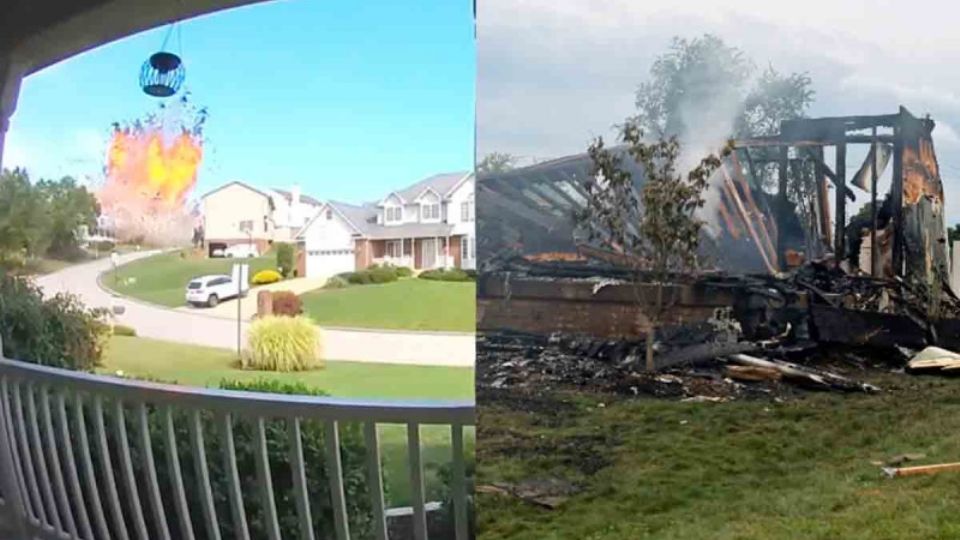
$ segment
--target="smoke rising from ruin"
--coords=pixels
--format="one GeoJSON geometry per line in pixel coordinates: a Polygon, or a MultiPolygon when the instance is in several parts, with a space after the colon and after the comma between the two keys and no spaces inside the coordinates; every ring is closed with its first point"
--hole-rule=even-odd
{"type": "MultiPolygon", "coordinates": [[[[742,112],[744,104],[743,98],[736,88],[722,87],[715,92],[692,92],[696,95],[707,95],[706,99],[682,102],[677,112],[685,129],[678,135],[681,151],[678,161],[678,170],[682,175],[695,168],[703,158],[710,154],[718,153],[734,132],[736,120],[742,112]]],[[[723,177],[722,171],[718,170],[710,178],[708,187],[703,194],[705,204],[698,212],[697,217],[705,222],[704,230],[714,237],[719,233],[719,207],[721,200],[723,177]]]]}

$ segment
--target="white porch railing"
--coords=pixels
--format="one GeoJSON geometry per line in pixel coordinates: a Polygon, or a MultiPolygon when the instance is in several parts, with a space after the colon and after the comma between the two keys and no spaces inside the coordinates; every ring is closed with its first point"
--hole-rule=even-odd
{"type": "MultiPolygon", "coordinates": [[[[455,539],[465,540],[469,537],[463,427],[475,425],[473,402],[382,402],[193,388],[113,378],[0,359],[0,535],[42,539],[251,538],[251,524],[272,540],[281,538],[277,501],[295,505],[297,537],[350,539],[350,518],[346,496],[340,437],[345,424],[361,423],[365,451],[361,466],[367,487],[369,515],[362,517],[378,540],[388,539],[378,428],[379,424],[406,424],[415,539],[428,539],[424,478],[420,444],[420,425],[450,425],[452,444],[450,494],[453,504],[455,539]],[[311,483],[325,480],[307,475],[318,470],[304,459],[305,439],[300,429],[308,423],[323,423],[324,470],[331,500],[319,505],[309,497],[311,483]],[[243,490],[237,458],[250,459],[236,448],[234,432],[241,426],[252,434],[255,489],[243,490]],[[278,444],[267,436],[266,425],[282,420],[287,429],[290,470],[272,463],[268,445],[278,444]],[[332,512],[333,531],[315,531],[311,508],[332,512]],[[211,481],[212,463],[222,472],[228,496],[215,499],[211,481]],[[204,435],[215,436],[222,453],[219,464],[207,452],[204,435]],[[177,446],[177,431],[184,433],[184,423],[189,430],[189,451],[177,446]],[[193,466],[181,465],[185,452],[193,466]],[[290,488],[275,494],[275,485],[290,488]],[[233,534],[220,534],[225,525],[233,534]]],[[[359,480],[352,474],[345,483],[354,486],[359,480]]]]}

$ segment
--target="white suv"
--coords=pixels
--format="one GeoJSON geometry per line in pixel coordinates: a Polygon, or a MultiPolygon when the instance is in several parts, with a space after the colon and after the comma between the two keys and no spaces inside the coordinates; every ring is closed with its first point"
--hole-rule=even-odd
{"type": "MultiPolygon", "coordinates": [[[[238,288],[236,284],[229,275],[208,275],[195,278],[188,283],[186,290],[186,302],[192,305],[205,305],[209,307],[214,307],[222,300],[232,298],[238,296],[238,288]]],[[[240,291],[241,296],[247,292],[248,286],[243,284],[240,291]]]]}

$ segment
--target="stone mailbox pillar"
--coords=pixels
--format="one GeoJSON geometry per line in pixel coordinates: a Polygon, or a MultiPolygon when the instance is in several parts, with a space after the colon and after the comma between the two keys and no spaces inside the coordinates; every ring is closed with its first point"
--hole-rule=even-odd
{"type": "Polygon", "coordinates": [[[262,318],[273,314],[273,297],[271,291],[259,291],[257,297],[257,317],[262,318]]]}

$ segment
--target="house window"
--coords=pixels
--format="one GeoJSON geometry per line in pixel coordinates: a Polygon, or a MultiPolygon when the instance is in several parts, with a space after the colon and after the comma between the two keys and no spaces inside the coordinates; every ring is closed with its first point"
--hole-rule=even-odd
{"type": "Polygon", "coordinates": [[[401,241],[387,241],[386,246],[386,255],[391,258],[396,258],[398,259],[402,257],[402,246],[401,241]]]}
{"type": "Polygon", "coordinates": [[[253,230],[253,220],[243,220],[239,222],[239,227],[240,231],[244,232],[248,232],[253,230]]]}
{"type": "Polygon", "coordinates": [[[475,240],[471,237],[465,236],[461,238],[461,259],[471,259],[475,258],[475,240]]]}
{"type": "Polygon", "coordinates": [[[466,201],[461,204],[461,222],[469,222],[474,221],[474,216],[473,201],[466,201]]]}
{"type": "Polygon", "coordinates": [[[399,206],[388,206],[385,210],[386,214],[385,219],[386,223],[397,223],[402,221],[402,215],[403,209],[399,206]]]}
{"type": "Polygon", "coordinates": [[[422,220],[440,220],[440,204],[427,204],[422,206],[422,220]]]}
{"type": "Polygon", "coordinates": [[[327,209],[326,214],[326,219],[328,220],[332,220],[333,214],[331,209],[327,209]]]}

